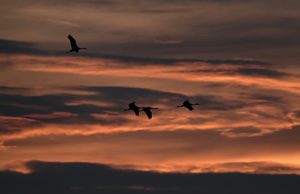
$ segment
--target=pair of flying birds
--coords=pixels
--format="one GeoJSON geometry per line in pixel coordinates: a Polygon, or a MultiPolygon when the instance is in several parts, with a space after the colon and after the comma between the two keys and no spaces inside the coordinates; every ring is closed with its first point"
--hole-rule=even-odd
{"type": "MultiPolygon", "coordinates": [[[[137,116],[139,116],[139,112],[145,112],[146,116],[147,114],[148,119],[151,119],[152,117],[152,111],[150,111],[154,109],[158,109],[160,108],[146,107],[142,107],[142,108],[136,105],[135,102],[133,102],[129,104],[129,108],[125,109],[124,110],[124,111],[128,111],[132,110],[135,114],[137,116]]],[[[188,109],[190,111],[194,110],[193,105],[200,105],[197,103],[193,104],[191,103],[187,100],[185,100],[182,105],[176,107],[184,107],[188,109]]]]}
{"type": "MultiPolygon", "coordinates": [[[[127,111],[131,110],[137,115],[135,116],[139,116],[139,112],[140,112],[144,111],[148,118],[149,119],[153,118],[152,117],[152,111],[150,110],[157,109],[159,108],[145,107],[143,107],[141,108],[134,103],[136,102],[133,102],[129,104],[129,108],[124,110],[127,111]]],[[[75,38],[70,35],[68,35],[68,38],[70,42],[71,46],[71,49],[66,53],[75,52],[80,52],[78,51],[82,49],[86,49],[87,48],[82,48],[78,46],[76,41],[75,38]]],[[[188,100],[184,101],[182,105],[176,107],[184,107],[191,111],[193,110],[193,105],[200,105],[198,104],[192,104],[188,100]]]]}

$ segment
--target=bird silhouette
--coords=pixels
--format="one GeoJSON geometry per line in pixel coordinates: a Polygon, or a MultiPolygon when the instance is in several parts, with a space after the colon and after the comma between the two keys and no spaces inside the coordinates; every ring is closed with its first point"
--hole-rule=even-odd
{"type": "Polygon", "coordinates": [[[137,116],[139,116],[140,109],[141,108],[134,103],[136,102],[133,102],[128,105],[130,107],[128,109],[124,109],[124,111],[128,111],[132,110],[135,114],[137,116]]]}
{"type": "Polygon", "coordinates": [[[77,43],[74,37],[72,37],[69,33],[68,38],[69,40],[71,45],[71,49],[65,53],[75,52],[78,53],[80,49],[85,49],[87,48],[82,48],[78,47],[77,43]]]}
{"type": "Polygon", "coordinates": [[[194,109],[193,106],[194,105],[200,105],[197,103],[193,104],[191,103],[187,100],[185,100],[182,105],[176,107],[184,107],[188,109],[190,111],[192,111],[194,109]]]}
{"type": "Polygon", "coordinates": [[[141,111],[144,111],[148,118],[149,119],[153,118],[152,117],[152,111],[150,110],[155,109],[159,109],[159,108],[145,107],[143,107],[141,111]]]}

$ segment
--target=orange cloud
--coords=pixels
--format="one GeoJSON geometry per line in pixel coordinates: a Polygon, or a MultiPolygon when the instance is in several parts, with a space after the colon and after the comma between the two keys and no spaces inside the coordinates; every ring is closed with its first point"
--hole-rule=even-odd
{"type": "MultiPolygon", "coordinates": [[[[284,77],[265,77],[259,76],[254,77],[250,75],[240,75],[237,70],[242,67],[235,64],[214,64],[214,65],[204,62],[179,62],[173,65],[155,64],[131,63],[114,60],[102,59],[95,59],[80,57],[59,57],[45,56],[19,55],[10,60],[10,63],[14,64],[14,69],[21,71],[41,72],[74,74],[83,75],[98,75],[118,77],[131,77],[159,79],[161,78],[173,80],[206,83],[213,83],[232,84],[274,90],[278,90],[296,94],[300,94],[300,90],[297,85],[300,81],[297,74],[291,75],[284,77]]],[[[265,69],[270,67],[261,67],[258,65],[252,64],[254,65],[247,65],[247,68],[265,69]]],[[[277,70],[285,72],[286,70],[277,66],[272,66],[272,69],[280,68],[277,70]]]]}
{"type": "Polygon", "coordinates": [[[71,117],[78,116],[78,114],[67,112],[52,112],[54,113],[46,114],[32,114],[26,115],[24,116],[28,118],[39,119],[51,119],[60,118],[71,117]]]}
{"type": "Polygon", "coordinates": [[[34,81],[28,84],[30,91],[11,92],[6,88],[2,95],[3,99],[20,99],[16,103],[0,103],[5,109],[1,109],[12,116],[4,115],[0,116],[0,125],[2,129],[0,135],[1,145],[0,150],[4,158],[0,166],[4,166],[11,161],[16,160],[25,161],[33,159],[47,160],[95,162],[120,166],[133,165],[135,169],[152,170],[163,172],[177,171],[184,172],[231,172],[239,169],[242,172],[258,173],[262,172],[271,173],[298,172],[297,168],[290,171],[290,167],[299,166],[300,160],[297,142],[286,144],[298,129],[300,106],[298,102],[300,89],[296,71],[292,72],[279,66],[262,66],[258,64],[247,65],[251,70],[239,71],[244,66],[237,64],[211,64],[207,62],[179,62],[172,64],[147,64],[95,58],[17,55],[10,59],[10,69],[5,71],[17,76],[14,80],[0,81],[5,86],[15,86],[27,81],[29,74],[34,81]],[[148,120],[142,111],[139,117],[130,112],[122,112],[128,103],[140,94],[144,97],[139,98],[141,106],[149,105],[161,108],[153,113],[153,119],[148,120]],[[185,97],[201,102],[192,113],[182,108],[175,108],[185,97]],[[108,89],[99,88],[89,89],[81,85],[81,79],[90,79],[84,86],[112,86],[110,80],[116,79],[113,86],[119,86],[120,91],[115,88],[110,94],[108,89]],[[35,104],[35,100],[42,98],[48,99],[46,105],[35,104]],[[137,93],[123,97],[121,90],[137,93]],[[275,135],[283,132],[292,133],[281,138],[275,135]],[[150,133],[145,136],[135,136],[131,133],[150,133]],[[12,113],[6,110],[12,107],[19,111],[12,113]],[[285,164],[280,168],[275,168],[273,163],[285,164]],[[143,89],[132,88],[133,82],[143,89]],[[53,85],[39,80],[55,81],[53,85]],[[171,136],[183,130],[185,132],[175,137],[171,136]],[[151,133],[161,134],[161,136],[151,136],[151,133]],[[25,101],[29,96],[34,98],[25,101]],[[70,76],[76,76],[68,80],[70,76]],[[168,135],[174,139],[168,139],[168,135]]]}

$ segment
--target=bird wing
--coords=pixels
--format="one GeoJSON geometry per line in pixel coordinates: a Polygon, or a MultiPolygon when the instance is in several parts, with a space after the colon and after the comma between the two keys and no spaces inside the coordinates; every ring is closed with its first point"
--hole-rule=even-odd
{"type": "Polygon", "coordinates": [[[132,109],[136,107],[135,103],[133,102],[128,105],[130,109],[131,108],[132,109]]]}
{"type": "Polygon", "coordinates": [[[195,108],[192,107],[192,105],[186,107],[191,111],[195,108]]]}
{"type": "Polygon", "coordinates": [[[152,118],[152,112],[149,110],[147,109],[143,111],[146,113],[146,114],[149,120],[150,119],[152,118]]]}
{"type": "Polygon", "coordinates": [[[69,38],[72,49],[74,49],[78,48],[76,40],[70,35],[68,35],[68,40],[69,38]]]}
{"type": "Polygon", "coordinates": [[[136,116],[139,116],[139,108],[137,108],[133,109],[134,112],[136,116]]]}
{"type": "Polygon", "coordinates": [[[187,100],[185,102],[184,100],[183,106],[184,106],[189,110],[191,111],[195,108],[193,108],[191,103],[187,100]]]}

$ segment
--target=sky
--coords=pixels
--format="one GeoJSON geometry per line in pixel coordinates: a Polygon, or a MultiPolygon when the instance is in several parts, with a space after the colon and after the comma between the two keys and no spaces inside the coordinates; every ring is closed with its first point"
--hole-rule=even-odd
{"type": "MultiPolygon", "coordinates": [[[[128,172],[134,183],[119,184],[116,188],[158,193],[166,189],[175,190],[167,182],[174,178],[174,182],[182,182],[187,175],[192,181],[215,175],[218,184],[228,177],[234,180],[242,176],[246,183],[253,176],[272,182],[274,177],[280,181],[299,180],[297,176],[283,174],[300,175],[300,77],[299,58],[300,44],[300,2],[296,0],[254,0],[250,2],[242,0],[102,0],[42,0],[0,0],[0,180],[32,180],[47,176],[50,171],[63,175],[65,169],[80,174],[94,171],[119,177],[121,181],[128,172]],[[153,117],[150,121],[142,111],[138,117],[124,110],[133,100],[140,106],[159,107],[153,113],[153,117]],[[79,46],[88,48],[77,53],[64,53],[70,49],[67,34],[72,34],[77,40],[79,46]],[[198,104],[193,111],[176,107],[187,99],[198,104]],[[168,181],[161,185],[147,186],[152,177],[168,181]],[[146,182],[136,183],[139,177],[146,182]],[[246,175],[226,173],[246,173],[246,175]]],[[[67,185],[70,191],[81,190],[87,183],[74,188],[77,179],[67,185]]],[[[100,188],[114,193],[110,183],[104,183],[100,188]]],[[[194,185],[178,185],[183,190],[194,185]]],[[[281,189],[273,187],[272,193],[281,189]]]]}

